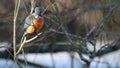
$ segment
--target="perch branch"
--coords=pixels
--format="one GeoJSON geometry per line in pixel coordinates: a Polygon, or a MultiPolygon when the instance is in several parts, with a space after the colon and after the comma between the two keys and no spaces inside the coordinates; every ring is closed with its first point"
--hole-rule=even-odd
{"type": "Polygon", "coordinates": [[[30,42],[34,40],[43,33],[40,33],[42,32],[39,33],[35,36],[32,38],[27,40],[25,36],[23,40],[22,38],[23,41],[20,45],[20,46],[16,54],[17,56],[25,44],[30,42]]]}

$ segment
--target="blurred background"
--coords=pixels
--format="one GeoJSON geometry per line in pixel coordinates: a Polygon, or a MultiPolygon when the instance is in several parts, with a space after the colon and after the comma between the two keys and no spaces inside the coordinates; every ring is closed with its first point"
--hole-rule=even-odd
{"type": "MultiPolygon", "coordinates": [[[[15,63],[13,59],[13,27],[14,11],[15,7],[19,0],[0,0],[0,59],[1,65],[0,63],[0,68],[14,68],[18,67],[27,68],[88,68],[86,67],[94,68],[98,67],[99,68],[103,67],[104,68],[119,68],[120,66],[120,62],[119,60],[120,54],[119,50],[120,46],[120,18],[120,1],[118,0],[20,0],[20,6],[16,22],[16,48],[18,49],[20,45],[20,41],[22,36],[24,32],[24,28],[23,27],[25,19],[28,15],[30,15],[32,5],[35,4],[34,6],[38,6],[42,8],[44,13],[45,23],[44,28],[39,32],[44,32],[38,38],[24,45],[23,50],[24,48],[24,55],[21,51],[17,57],[18,63],[18,64],[15,63]]],[[[33,37],[35,36],[31,36],[29,37],[33,37]]]]}

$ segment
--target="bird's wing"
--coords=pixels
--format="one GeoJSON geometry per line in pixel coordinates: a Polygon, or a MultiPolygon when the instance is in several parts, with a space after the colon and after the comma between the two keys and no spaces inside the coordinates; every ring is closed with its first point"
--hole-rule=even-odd
{"type": "Polygon", "coordinates": [[[30,15],[26,17],[28,18],[25,19],[24,29],[26,29],[30,26],[33,21],[34,17],[34,15],[30,15]]]}

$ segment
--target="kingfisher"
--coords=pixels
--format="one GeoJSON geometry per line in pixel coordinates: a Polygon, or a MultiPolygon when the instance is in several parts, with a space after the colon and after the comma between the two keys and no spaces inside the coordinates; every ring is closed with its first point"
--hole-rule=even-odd
{"type": "Polygon", "coordinates": [[[34,13],[33,13],[30,15],[26,17],[24,27],[25,31],[25,35],[27,35],[37,33],[41,30],[44,25],[44,17],[42,17],[42,8],[41,7],[37,7],[34,9],[34,13]]]}

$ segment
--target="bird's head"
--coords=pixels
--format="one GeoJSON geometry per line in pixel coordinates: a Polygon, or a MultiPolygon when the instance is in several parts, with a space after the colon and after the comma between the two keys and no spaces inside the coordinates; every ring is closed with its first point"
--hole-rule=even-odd
{"type": "Polygon", "coordinates": [[[35,10],[35,14],[36,14],[41,16],[42,12],[42,8],[40,7],[36,7],[35,10]]]}

